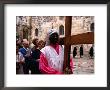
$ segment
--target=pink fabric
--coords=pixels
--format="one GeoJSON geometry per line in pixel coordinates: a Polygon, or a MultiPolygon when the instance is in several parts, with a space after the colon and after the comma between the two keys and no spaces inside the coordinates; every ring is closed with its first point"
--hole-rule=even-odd
{"type": "MultiPolygon", "coordinates": [[[[48,62],[44,54],[42,53],[41,52],[40,59],[39,68],[42,73],[45,74],[64,74],[60,72],[55,70],[55,69],[52,68],[48,66],[48,62]]],[[[51,45],[56,51],[59,55],[59,45],[58,44],[56,45],[51,45]]],[[[71,57],[70,59],[70,63],[71,71],[73,68],[73,61],[71,57]]]]}
{"type": "Polygon", "coordinates": [[[72,57],[70,57],[70,65],[72,73],[73,73],[73,65],[74,67],[72,57]]]}
{"type": "Polygon", "coordinates": [[[43,53],[41,53],[40,58],[39,68],[43,74],[61,74],[61,73],[48,66],[48,62],[47,62],[46,58],[43,53]]]}

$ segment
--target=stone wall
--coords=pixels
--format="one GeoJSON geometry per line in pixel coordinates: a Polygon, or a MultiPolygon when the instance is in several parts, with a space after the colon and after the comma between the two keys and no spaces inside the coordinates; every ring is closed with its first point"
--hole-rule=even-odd
{"type": "MultiPolygon", "coordinates": [[[[31,40],[30,41],[35,38],[37,37],[41,40],[45,40],[45,38],[47,34],[47,32],[48,30],[53,28],[54,29],[58,30],[59,33],[59,28],[61,24],[62,26],[63,24],[64,28],[65,29],[65,17],[63,16],[17,16],[16,19],[16,30],[18,34],[21,37],[19,38],[23,38],[23,29],[26,29],[27,31],[31,31],[30,33],[31,33],[30,35],[29,32],[28,33],[29,37],[31,37],[31,40]],[[38,29],[38,36],[35,35],[35,29],[38,29]],[[29,28],[23,28],[23,26],[27,27],[29,28]]],[[[72,19],[72,24],[71,35],[75,35],[77,34],[89,32],[91,31],[90,28],[91,23],[94,23],[94,17],[92,16],[73,16],[72,19]]],[[[64,34],[64,35],[60,35],[60,37],[64,37],[65,36],[65,30],[64,29],[64,34]]]]}

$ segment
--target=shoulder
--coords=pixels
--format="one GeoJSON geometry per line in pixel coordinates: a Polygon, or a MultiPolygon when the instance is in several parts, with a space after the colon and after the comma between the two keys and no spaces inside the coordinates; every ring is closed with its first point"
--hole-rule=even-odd
{"type": "Polygon", "coordinates": [[[23,48],[20,48],[19,51],[20,52],[23,54],[27,53],[25,52],[27,51],[23,48]]]}
{"type": "Polygon", "coordinates": [[[60,44],[59,47],[61,50],[64,50],[64,45],[61,46],[60,44]]]}
{"type": "Polygon", "coordinates": [[[51,46],[46,46],[40,50],[43,54],[47,53],[50,47],[51,46]]]}
{"type": "Polygon", "coordinates": [[[24,55],[20,52],[17,53],[21,56],[22,56],[24,55]]]}
{"type": "Polygon", "coordinates": [[[40,50],[42,51],[40,52],[45,51],[50,48],[50,46],[46,46],[40,50]]]}
{"type": "Polygon", "coordinates": [[[35,47],[32,47],[31,49],[32,51],[35,50],[35,47]]]}
{"type": "Polygon", "coordinates": [[[34,52],[38,52],[39,54],[40,50],[39,49],[35,49],[37,50],[34,50],[34,52]]]}
{"type": "Polygon", "coordinates": [[[19,51],[23,51],[24,49],[25,48],[20,48],[19,51]]]}

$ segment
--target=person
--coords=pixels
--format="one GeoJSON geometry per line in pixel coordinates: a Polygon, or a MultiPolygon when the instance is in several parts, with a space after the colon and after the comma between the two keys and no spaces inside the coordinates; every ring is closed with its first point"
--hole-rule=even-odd
{"type": "Polygon", "coordinates": [[[36,37],[35,40],[34,38],[32,42],[35,46],[32,48],[32,52],[31,57],[32,58],[31,65],[31,74],[40,74],[39,66],[40,52],[38,45],[38,39],[36,37]]]}
{"type": "Polygon", "coordinates": [[[81,45],[80,50],[80,58],[82,58],[83,54],[83,45],[81,45]]]}
{"type": "Polygon", "coordinates": [[[38,46],[40,50],[45,47],[45,42],[42,40],[41,39],[38,43],[38,46]]]}
{"type": "Polygon", "coordinates": [[[32,50],[32,51],[36,49],[37,46],[38,48],[38,40],[39,42],[38,38],[34,38],[32,41],[33,46],[34,45],[31,50],[32,50]]]}
{"type": "Polygon", "coordinates": [[[19,52],[19,44],[16,44],[16,74],[23,74],[23,67],[24,59],[23,55],[19,52]]]}
{"type": "Polygon", "coordinates": [[[94,30],[94,23],[91,23],[90,28],[93,33],[94,30]]]}
{"type": "Polygon", "coordinates": [[[78,48],[74,47],[73,54],[73,58],[75,58],[77,54],[77,49],[78,48]]]}
{"type": "Polygon", "coordinates": [[[90,58],[93,58],[94,54],[93,56],[94,52],[93,54],[94,49],[93,51],[93,47],[92,45],[89,51],[90,58]]]}
{"type": "Polygon", "coordinates": [[[20,48],[19,51],[23,56],[25,59],[23,66],[23,70],[24,74],[29,74],[30,66],[31,60],[30,56],[31,58],[31,49],[29,47],[29,40],[28,42],[25,38],[23,41],[23,48],[20,48]]]}
{"type": "MultiPolygon", "coordinates": [[[[59,36],[57,31],[53,29],[52,29],[48,31],[46,45],[45,47],[41,49],[41,53],[40,58],[39,68],[42,74],[64,74],[63,69],[64,55],[64,48],[60,47],[62,46],[58,44],[59,36]]],[[[72,72],[73,65],[72,58],[70,63],[71,69],[68,69],[69,72],[72,72]]]]}
{"type": "Polygon", "coordinates": [[[19,49],[22,48],[22,41],[21,40],[17,40],[16,43],[19,49]]]}

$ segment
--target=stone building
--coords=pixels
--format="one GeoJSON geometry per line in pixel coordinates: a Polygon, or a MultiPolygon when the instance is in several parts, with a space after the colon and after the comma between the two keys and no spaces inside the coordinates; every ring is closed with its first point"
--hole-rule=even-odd
{"type": "MultiPolygon", "coordinates": [[[[45,42],[45,38],[47,34],[47,31],[50,29],[54,29],[58,30],[60,37],[64,37],[65,35],[65,17],[63,16],[17,16],[16,19],[16,32],[17,32],[16,34],[18,39],[20,39],[27,38],[30,42],[31,44],[32,39],[36,38],[36,37],[40,39],[38,40],[44,40],[45,42]]],[[[89,32],[94,31],[94,16],[73,16],[72,19],[72,24],[71,35],[75,35],[77,34],[89,32]]],[[[85,48],[87,48],[91,46],[92,45],[84,45],[85,48]]]]}

